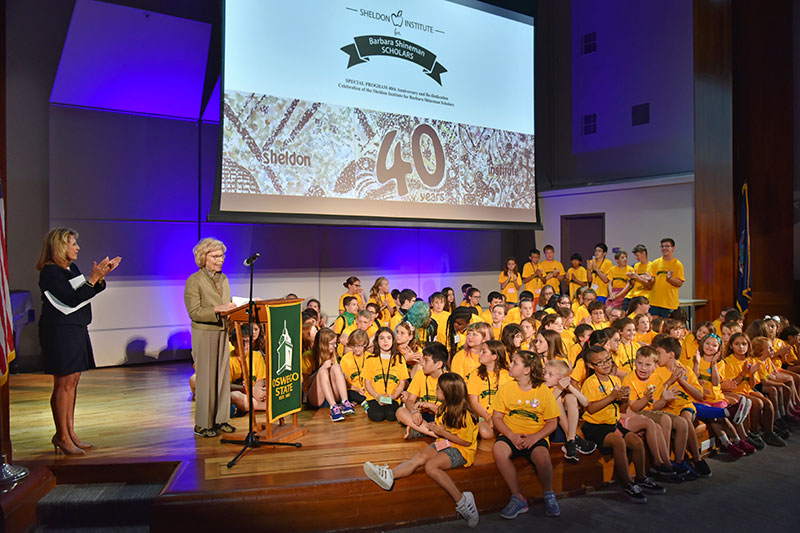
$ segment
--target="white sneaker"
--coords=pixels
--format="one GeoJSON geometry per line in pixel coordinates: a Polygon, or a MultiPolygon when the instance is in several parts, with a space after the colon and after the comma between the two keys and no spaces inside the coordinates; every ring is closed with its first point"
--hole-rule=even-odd
{"type": "Polygon", "coordinates": [[[479,519],[479,514],[475,502],[473,494],[470,492],[462,492],[462,498],[455,507],[457,511],[466,521],[469,528],[474,528],[478,525],[479,519]]]}
{"type": "Polygon", "coordinates": [[[368,478],[373,481],[386,491],[391,490],[394,480],[393,474],[392,470],[388,468],[388,465],[375,465],[370,462],[364,462],[364,471],[368,478]]]}

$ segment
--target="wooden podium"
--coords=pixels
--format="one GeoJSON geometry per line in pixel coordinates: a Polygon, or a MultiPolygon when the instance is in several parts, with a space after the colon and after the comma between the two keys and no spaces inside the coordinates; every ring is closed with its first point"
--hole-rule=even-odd
{"type": "MultiPolygon", "coordinates": [[[[298,425],[298,413],[292,413],[292,424],[285,424],[283,417],[279,419],[277,425],[269,420],[270,416],[271,386],[272,380],[270,375],[267,375],[267,389],[265,415],[265,422],[261,426],[257,421],[257,412],[253,409],[254,429],[258,436],[268,441],[283,442],[288,442],[301,437],[307,433],[307,429],[298,425]]],[[[270,348],[271,343],[267,307],[274,305],[281,305],[299,303],[304,299],[294,298],[296,299],[280,299],[258,300],[253,303],[254,313],[253,322],[258,324],[265,337],[266,357],[271,357],[270,348]]],[[[241,325],[249,323],[249,302],[231,310],[219,314],[227,319],[230,326],[236,331],[237,347],[237,353],[244,354],[243,347],[241,325]]],[[[252,361],[248,361],[248,366],[242,365],[243,378],[245,394],[252,395],[249,379],[251,372],[252,361]]],[[[270,361],[266,361],[268,370],[270,361]]]]}

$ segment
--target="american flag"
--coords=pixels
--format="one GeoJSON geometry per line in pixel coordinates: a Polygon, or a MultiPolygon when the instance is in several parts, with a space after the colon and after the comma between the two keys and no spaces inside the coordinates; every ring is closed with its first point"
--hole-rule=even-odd
{"type": "Polygon", "coordinates": [[[5,200],[2,194],[2,190],[0,187],[0,298],[2,298],[2,312],[0,315],[0,320],[2,323],[2,331],[0,334],[0,385],[4,384],[7,380],[9,363],[13,360],[15,355],[14,348],[12,313],[10,299],[10,291],[8,281],[8,262],[6,242],[5,213],[5,200]]]}

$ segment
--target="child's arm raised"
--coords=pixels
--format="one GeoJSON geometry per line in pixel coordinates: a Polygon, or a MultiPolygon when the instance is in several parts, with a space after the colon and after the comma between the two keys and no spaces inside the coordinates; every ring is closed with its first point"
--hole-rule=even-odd
{"type": "Polygon", "coordinates": [[[593,414],[603,409],[612,403],[627,396],[621,388],[614,388],[607,396],[600,400],[589,402],[586,407],[586,411],[590,414],[593,414]]]}
{"type": "Polygon", "coordinates": [[[568,390],[577,400],[580,405],[585,407],[589,404],[588,400],[574,384],[572,379],[568,376],[559,380],[559,384],[564,390],[568,390]]]}

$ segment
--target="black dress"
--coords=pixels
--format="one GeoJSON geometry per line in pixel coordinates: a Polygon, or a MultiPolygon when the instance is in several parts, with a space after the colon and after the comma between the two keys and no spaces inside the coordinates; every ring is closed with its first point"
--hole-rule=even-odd
{"type": "Polygon", "coordinates": [[[86,284],[74,289],[69,281],[81,274],[78,268],[73,262],[68,269],[52,264],[45,265],[40,273],[39,286],[42,293],[42,312],[39,324],[39,336],[44,355],[44,365],[46,374],[64,375],[82,371],[96,367],[87,327],[92,318],[90,303],[78,310],[66,315],[54,307],[44,293],[48,291],[60,302],[71,307],[75,307],[105,289],[105,281],[99,282],[92,287],[86,284]]]}

